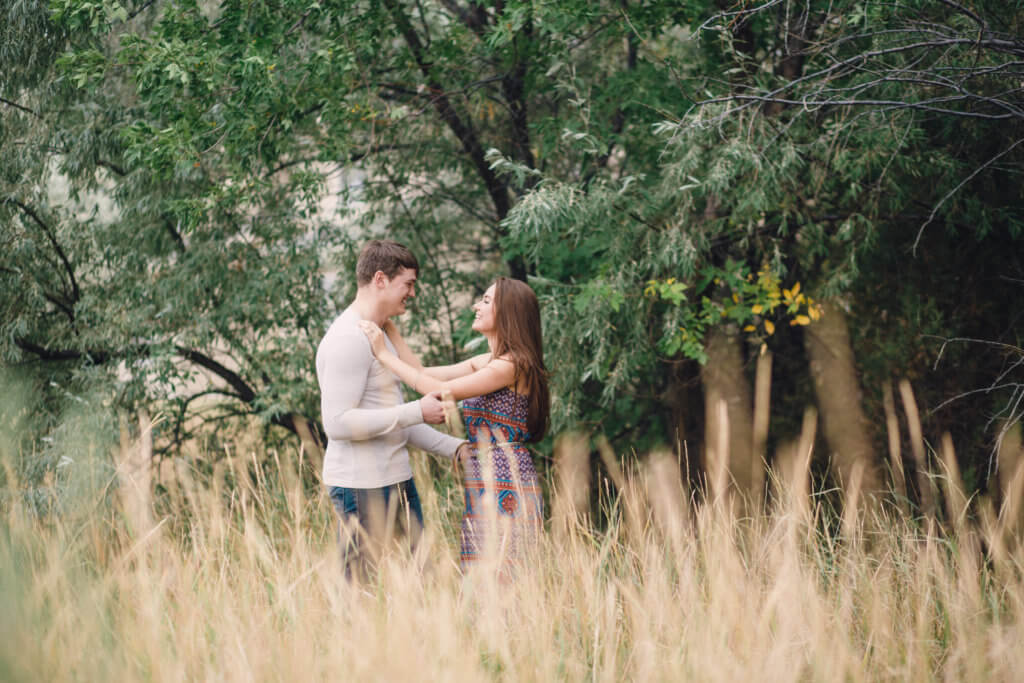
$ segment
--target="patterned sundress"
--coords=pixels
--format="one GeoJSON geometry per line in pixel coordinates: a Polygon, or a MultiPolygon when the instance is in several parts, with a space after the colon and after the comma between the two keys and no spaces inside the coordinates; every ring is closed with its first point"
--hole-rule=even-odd
{"type": "Polygon", "coordinates": [[[475,454],[464,461],[465,510],[461,527],[461,565],[465,569],[474,564],[486,552],[497,552],[504,572],[516,564],[530,544],[536,540],[542,530],[543,504],[538,478],[529,452],[523,444],[529,437],[527,430],[528,398],[506,387],[486,395],[463,400],[463,413],[468,439],[475,447],[475,454]],[[493,497],[486,496],[489,477],[493,477],[493,497]]]}

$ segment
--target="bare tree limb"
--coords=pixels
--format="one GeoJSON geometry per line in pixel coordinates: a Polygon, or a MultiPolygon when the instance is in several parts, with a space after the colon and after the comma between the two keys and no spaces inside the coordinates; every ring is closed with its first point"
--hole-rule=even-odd
{"type": "Polygon", "coordinates": [[[40,119],[44,118],[40,114],[35,111],[34,110],[7,99],[0,97],[0,103],[2,103],[30,114],[40,119]]]}
{"type": "Polygon", "coordinates": [[[933,208],[928,218],[921,226],[912,247],[912,252],[916,257],[916,250],[925,229],[934,219],[936,214],[944,203],[970,181],[994,162],[1007,154],[1019,145],[1024,142],[1024,138],[1018,140],[984,163],[945,195],[933,208]]]}

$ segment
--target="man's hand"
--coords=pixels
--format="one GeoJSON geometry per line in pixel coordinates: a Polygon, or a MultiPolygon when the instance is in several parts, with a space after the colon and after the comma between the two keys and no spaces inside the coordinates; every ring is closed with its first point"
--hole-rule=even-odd
{"type": "Polygon", "coordinates": [[[424,422],[430,424],[442,424],[445,420],[445,415],[444,404],[441,398],[441,392],[435,391],[424,395],[419,402],[424,422]]]}

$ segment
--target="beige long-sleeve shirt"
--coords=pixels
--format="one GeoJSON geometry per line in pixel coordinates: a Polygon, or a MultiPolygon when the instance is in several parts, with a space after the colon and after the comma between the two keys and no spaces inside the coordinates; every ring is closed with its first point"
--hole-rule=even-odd
{"type": "Polygon", "coordinates": [[[323,481],[326,485],[353,488],[373,488],[391,485],[412,478],[406,444],[451,458],[461,441],[424,424],[418,400],[404,403],[398,378],[374,358],[367,336],[357,326],[362,317],[351,305],[334,321],[321,341],[316,356],[316,369],[321,392],[322,421],[328,440],[323,469],[323,481]]]}

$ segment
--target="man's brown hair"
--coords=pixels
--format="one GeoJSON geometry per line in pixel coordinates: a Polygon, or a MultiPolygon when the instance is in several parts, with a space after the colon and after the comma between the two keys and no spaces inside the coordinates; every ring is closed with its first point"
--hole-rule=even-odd
{"type": "Polygon", "coordinates": [[[414,270],[418,275],[419,266],[416,258],[407,247],[397,242],[389,240],[371,240],[362,249],[357,262],[356,271],[357,285],[363,286],[371,282],[375,273],[379,270],[390,279],[396,276],[403,268],[414,270]]]}

